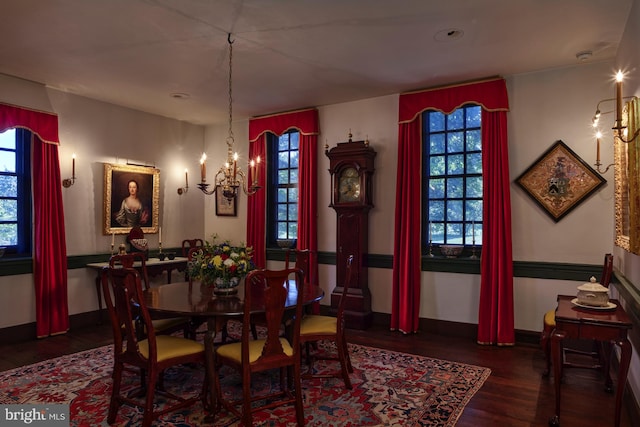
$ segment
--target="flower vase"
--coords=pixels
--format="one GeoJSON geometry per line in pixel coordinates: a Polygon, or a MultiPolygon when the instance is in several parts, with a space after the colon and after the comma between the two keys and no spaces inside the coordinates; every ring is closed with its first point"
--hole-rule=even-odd
{"type": "Polygon", "coordinates": [[[240,281],[240,277],[230,277],[220,278],[214,278],[214,286],[213,291],[215,295],[219,295],[223,296],[228,295],[233,295],[237,294],[240,281]]]}

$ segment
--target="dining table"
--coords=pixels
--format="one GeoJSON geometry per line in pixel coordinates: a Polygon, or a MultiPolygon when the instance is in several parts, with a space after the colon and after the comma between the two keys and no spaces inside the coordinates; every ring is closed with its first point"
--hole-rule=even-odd
{"type": "MultiPolygon", "coordinates": [[[[191,282],[178,282],[150,288],[145,291],[145,302],[150,313],[171,317],[188,317],[192,319],[192,324],[196,326],[206,322],[207,326],[204,336],[204,343],[210,395],[209,403],[211,412],[216,408],[214,359],[215,340],[228,320],[233,319],[241,321],[245,309],[244,300],[244,280],[238,287],[238,293],[229,295],[219,295],[215,293],[213,288],[195,280],[191,282]]],[[[303,304],[307,306],[319,301],[324,297],[324,291],[321,287],[314,285],[303,285],[303,304]]],[[[297,305],[298,293],[294,282],[287,287],[289,291],[284,307],[292,312],[297,305]]],[[[251,312],[257,315],[265,311],[259,305],[251,312]]]]}

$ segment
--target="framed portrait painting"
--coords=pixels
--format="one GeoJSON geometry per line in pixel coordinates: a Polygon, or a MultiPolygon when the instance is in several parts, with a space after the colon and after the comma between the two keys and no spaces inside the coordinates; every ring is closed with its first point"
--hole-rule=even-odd
{"type": "Polygon", "coordinates": [[[237,196],[235,196],[231,199],[227,199],[223,194],[222,187],[218,185],[216,192],[216,216],[237,216],[237,211],[236,202],[237,196]]]}
{"type": "Polygon", "coordinates": [[[557,141],[526,170],[516,179],[516,183],[556,222],[563,218],[604,184],[607,181],[585,162],[561,140],[557,141]]]}
{"type": "Polygon", "coordinates": [[[159,211],[159,182],[160,172],[157,168],[134,165],[111,164],[105,163],[104,168],[104,234],[128,234],[133,227],[140,227],[144,233],[158,233],[159,211]]]}

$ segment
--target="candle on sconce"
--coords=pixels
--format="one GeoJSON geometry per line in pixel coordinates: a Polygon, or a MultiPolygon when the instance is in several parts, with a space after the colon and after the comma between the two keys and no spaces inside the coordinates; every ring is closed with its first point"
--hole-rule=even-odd
{"type": "Polygon", "coordinates": [[[616,75],[616,128],[620,129],[622,125],[622,86],[623,74],[620,69],[616,75]]]}
{"type": "Polygon", "coordinates": [[[188,188],[188,171],[189,170],[185,169],[185,188],[188,188]]]}
{"type": "Polygon", "coordinates": [[[472,244],[475,244],[475,221],[472,221],[472,244]]]}
{"type": "Polygon", "coordinates": [[[72,179],[75,179],[75,163],[76,155],[74,152],[72,155],[72,179]]]}
{"type": "Polygon", "coordinates": [[[596,134],[597,142],[597,149],[596,164],[599,164],[600,162],[600,139],[602,136],[601,132],[597,132],[596,134]]]}
{"type": "Polygon", "coordinates": [[[249,165],[250,163],[250,171],[252,183],[254,186],[256,182],[255,167],[255,161],[252,159],[251,158],[249,165]]]}
{"type": "Polygon", "coordinates": [[[112,247],[115,243],[115,233],[112,233],[112,238],[111,243],[112,247]]]}
{"type": "Polygon", "coordinates": [[[201,177],[201,181],[202,183],[206,182],[206,163],[205,165],[206,159],[206,155],[207,154],[203,153],[201,158],[200,161],[201,177]]]}
{"type": "Polygon", "coordinates": [[[431,242],[432,240],[432,223],[433,222],[429,221],[429,226],[428,241],[431,242]]]}
{"type": "Polygon", "coordinates": [[[233,174],[234,180],[236,177],[237,169],[237,165],[238,155],[236,151],[233,156],[233,174]]]}
{"type": "Polygon", "coordinates": [[[261,161],[261,157],[259,155],[256,160],[256,164],[255,179],[256,185],[258,181],[259,169],[261,161]]]}
{"type": "Polygon", "coordinates": [[[162,242],[162,227],[159,227],[159,244],[163,243],[162,242]]]}

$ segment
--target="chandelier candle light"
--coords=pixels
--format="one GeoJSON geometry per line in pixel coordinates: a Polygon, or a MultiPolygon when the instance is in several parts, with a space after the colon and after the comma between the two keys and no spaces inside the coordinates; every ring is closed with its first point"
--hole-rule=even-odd
{"type": "Polygon", "coordinates": [[[209,190],[209,184],[206,183],[206,155],[204,152],[200,160],[201,178],[201,183],[197,185],[204,194],[211,195],[219,191],[229,200],[234,199],[238,193],[238,189],[242,188],[243,192],[248,195],[253,195],[261,188],[258,184],[258,177],[260,161],[260,157],[249,162],[249,175],[248,177],[238,165],[238,153],[233,151],[234,140],[232,128],[232,49],[231,33],[228,34],[229,54],[229,121],[228,136],[226,141],[227,145],[227,160],[215,175],[213,189],[209,190]],[[252,179],[249,184],[250,176],[252,179]]]}

